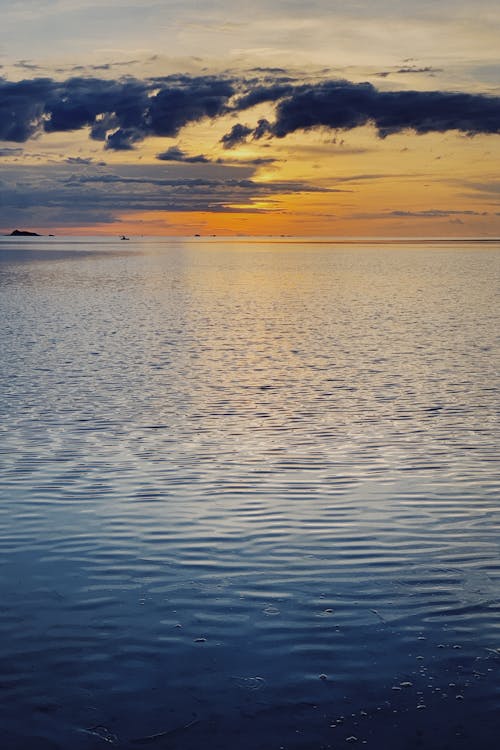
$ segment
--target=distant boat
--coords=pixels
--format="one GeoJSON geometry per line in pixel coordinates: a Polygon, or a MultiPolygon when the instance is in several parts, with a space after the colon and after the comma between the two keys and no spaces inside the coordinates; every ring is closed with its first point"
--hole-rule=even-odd
{"type": "Polygon", "coordinates": [[[129,240],[130,238],[124,235],[123,235],[119,238],[122,240],[129,240]]]}

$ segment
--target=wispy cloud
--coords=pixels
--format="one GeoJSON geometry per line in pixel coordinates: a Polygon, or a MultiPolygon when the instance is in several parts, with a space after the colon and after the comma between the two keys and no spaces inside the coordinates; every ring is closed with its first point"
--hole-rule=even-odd
{"type": "Polygon", "coordinates": [[[162,161],[167,161],[190,163],[209,163],[210,161],[206,156],[202,154],[191,156],[188,155],[177,146],[173,146],[163,152],[158,154],[156,158],[162,161]]]}
{"type": "Polygon", "coordinates": [[[23,150],[22,148],[18,148],[4,147],[5,148],[0,148],[0,157],[15,157],[19,156],[23,154],[23,150]]]}
{"type": "Polygon", "coordinates": [[[27,60],[21,60],[13,64],[13,67],[18,68],[29,71],[39,71],[43,69],[43,66],[33,63],[27,60]]]}
{"type": "Polygon", "coordinates": [[[482,217],[490,215],[489,212],[472,210],[440,209],[425,209],[416,211],[408,210],[390,210],[379,212],[365,212],[352,214],[350,218],[361,219],[450,219],[454,217],[482,217]]]}
{"type": "Polygon", "coordinates": [[[487,198],[500,199],[500,179],[491,179],[487,180],[470,180],[457,182],[453,180],[454,184],[458,184],[463,187],[470,190],[472,195],[477,199],[479,197],[482,199],[487,198]]]}
{"type": "MultiPolygon", "coordinates": [[[[94,159],[90,157],[67,157],[65,160],[66,163],[72,165],[88,166],[96,163],[94,159]]],[[[100,162],[99,165],[104,166],[104,162],[100,162]]]]}
{"type": "Polygon", "coordinates": [[[7,227],[29,221],[35,209],[39,226],[54,224],[60,226],[87,225],[118,220],[123,213],[159,211],[165,212],[256,213],[272,210],[273,201],[284,195],[343,192],[299,181],[260,182],[253,176],[254,168],[240,166],[200,165],[213,176],[200,176],[195,172],[202,167],[194,164],[179,164],[169,168],[169,176],[165,176],[165,167],[156,165],[117,168],[113,172],[89,164],[84,171],[73,171],[74,164],[33,168],[21,167],[3,170],[0,188],[0,226],[7,227]],[[257,204],[263,200],[267,201],[265,210],[257,204]]]}
{"type": "Polygon", "coordinates": [[[443,72],[443,69],[438,67],[428,66],[407,65],[405,66],[399,67],[374,73],[375,77],[386,78],[392,75],[426,75],[434,77],[436,75],[443,72]]]}

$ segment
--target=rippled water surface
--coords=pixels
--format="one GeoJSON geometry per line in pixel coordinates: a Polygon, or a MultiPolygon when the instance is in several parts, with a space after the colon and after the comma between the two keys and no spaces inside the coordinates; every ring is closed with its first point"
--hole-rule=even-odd
{"type": "Polygon", "coordinates": [[[500,624],[498,349],[499,243],[357,243],[191,240],[137,241],[0,239],[0,418],[0,537],[1,547],[0,692],[1,746],[7,750],[92,750],[102,748],[305,750],[364,746],[378,750],[497,748],[499,730],[500,624]]]}

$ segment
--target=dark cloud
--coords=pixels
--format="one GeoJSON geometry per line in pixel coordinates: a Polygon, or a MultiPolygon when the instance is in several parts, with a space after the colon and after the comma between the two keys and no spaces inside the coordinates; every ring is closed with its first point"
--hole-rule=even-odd
{"type": "MultiPolygon", "coordinates": [[[[131,130],[138,131],[142,129],[144,116],[148,106],[148,90],[144,83],[133,79],[118,81],[103,80],[94,78],[76,77],[60,84],[54,84],[51,95],[46,102],[45,109],[46,120],[44,126],[47,132],[58,132],[79,129],[86,126],[96,126],[108,116],[107,122],[110,127],[115,126],[117,130],[131,130]]],[[[92,130],[92,137],[99,139],[103,134],[98,130],[92,130]]],[[[120,137],[117,141],[120,147],[120,137]]]]}
{"type": "Polygon", "coordinates": [[[421,67],[415,66],[407,66],[397,69],[395,72],[398,74],[427,74],[434,75],[439,72],[443,72],[443,69],[439,68],[435,68],[430,66],[421,67]]]}
{"type": "Polygon", "coordinates": [[[226,134],[221,138],[221,142],[226,149],[230,149],[243,142],[245,142],[246,138],[254,132],[253,128],[237,123],[239,124],[234,125],[230,132],[226,134]]]}
{"type": "Polygon", "coordinates": [[[138,64],[141,62],[135,58],[131,60],[111,62],[97,65],[92,65],[88,66],[90,70],[98,71],[101,70],[109,70],[115,67],[128,67],[132,65],[138,64]]]}
{"type": "MultiPolygon", "coordinates": [[[[327,128],[335,130],[348,130],[365,125],[372,124],[377,128],[379,136],[383,137],[406,130],[411,130],[420,134],[456,130],[471,135],[482,133],[500,133],[500,97],[464,93],[407,91],[379,91],[369,83],[356,84],[346,81],[327,81],[312,85],[295,87],[293,93],[280,100],[276,107],[276,120],[263,128],[262,121],[252,133],[254,138],[270,135],[280,138],[299,130],[305,131],[316,128],[327,128]]],[[[237,124],[230,132],[238,135],[237,124]]],[[[228,134],[228,144],[235,140],[228,134]]]]}
{"type": "Polygon", "coordinates": [[[285,193],[289,194],[298,192],[317,193],[344,192],[324,187],[293,181],[267,182],[261,183],[249,177],[241,178],[212,179],[203,177],[151,177],[122,175],[115,173],[99,173],[91,175],[73,174],[65,180],[64,184],[70,186],[92,184],[146,185],[172,189],[178,192],[190,192],[195,189],[201,192],[206,191],[213,195],[215,190],[229,191],[232,195],[236,191],[250,191],[260,194],[285,193]]]}
{"type": "Polygon", "coordinates": [[[296,130],[323,126],[328,128],[346,130],[373,123],[382,137],[405,130],[410,129],[418,133],[441,132],[456,130],[468,133],[500,133],[500,98],[469,94],[459,94],[440,92],[419,92],[415,91],[381,92],[368,83],[355,84],[348,82],[341,81],[324,83],[305,89],[279,103],[276,120],[272,129],[274,135],[281,137],[296,130]]]}
{"type": "Polygon", "coordinates": [[[378,77],[385,78],[391,75],[398,74],[398,75],[405,74],[426,74],[435,77],[436,73],[443,72],[443,69],[430,66],[419,67],[415,65],[407,65],[396,69],[377,72],[374,75],[378,77]]]}
{"type": "MultiPolygon", "coordinates": [[[[457,130],[470,135],[500,132],[500,97],[466,93],[407,91],[379,91],[372,84],[333,80],[300,85],[278,82],[266,84],[259,80],[252,81],[225,77],[174,75],[143,81],[129,77],[117,80],[107,80],[81,75],[62,82],[44,78],[12,82],[0,78],[0,140],[22,143],[44,132],[63,132],[88,128],[92,139],[103,141],[107,149],[129,150],[149,136],[175,137],[184,126],[206,118],[213,119],[225,114],[239,112],[266,102],[275,108],[275,121],[260,120],[256,128],[237,123],[222,139],[223,146],[230,148],[249,138],[283,137],[298,130],[321,128],[346,131],[369,123],[376,127],[381,137],[406,130],[422,133],[457,130]]],[[[412,64],[406,70],[417,71],[412,64]]]]}
{"type": "Polygon", "coordinates": [[[156,158],[161,161],[173,162],[189,164],[215,164],[226,165],[249,166],[266,166],[271,164],[275,164],[277,160],[273,158],[269,158],[259,157],[251,159],[231,159],[219,158],[212,160],[202,154],[193,156],[189,156],[181,149],[177,146],[172,146],[164,152],[158,154],[156,158]]]}
{"type": "Polygon", "coordinates": [[[254,72],[270,74],[285,75],[289,72],[283,68],[275,67],[255,67],[250,69],[250,72],[254,72]]]}
{"type": "Polygon", "coordinates": [[[45,106],[45,102],[50,98],[54,82],[49,79],[40,78],[40,79],[11,82],[0,79],[0,140],[17,142],[21,143],[36,135],[43,129],[45,106]]]}
{"type": "Polygon", "coordinates": [[[453,180],[451,184],[457,184],[461,187],[469,189],[472,192],[464,194],[466,195],[483,200],[489,198],[497,200],[500,195],[500,180],[490,180],[481,182],[479,181],[459,181],[453,180]]]}
{"type": "Polygon", "coordinates": [[[83,170],[76,170],[74,165],[60,164],[47,167],[3,167],[0,185],[0,226],[32,224],[34,214],[38,226],[79,226],[118,221],[122,214],[154,211],[171,212],[250,213],[267,212],[280,195],[305,193],[332,192],[327,188],[323,188],[296,181],[260,182],[253,177],[254,169],[240,166],[173,164],[168,168],[168,178],[164,165],[141,165],[117,168],[113,173],[90,164],[83,170]],[[266,203],[265,209],[255,204],[264,199],[266,203]],[[211,176],[205,177],[199,176],[201,168],[211,176]]]}
{"type": "Polygon", "coordinates": [[[336,183],[347,183],[345,182],[355,183],[367,181],[374,181],[382,179],[387,179],[388,177],[393,179],[399,176],[409,177],[409,174],[400,175],[396,174],[380,173],[363,173],[359,174],[350,175],[345,177],[338,177],[335,179],[336,183]]]}
{"type": "Polygon", "coordinates": [[[183,126],[190,122],[197,122],[205,117],[214,118],[225,112],[228,100],[236,92],[230,81],[213,77],[199,78],[179,77],[178,83],[171,79],[167,79],[167,84],[156,93],[150,100],[145,119],[149,128],[156,135],[172,137],[176,135],[183,126]]]}
{"type": "MultiPolygon", "coordinates": [[[[92,158],[76,157],[69,157],[65,159],[66,164],[75,165],[88,166],[95,163],[92,158]]],[[[102,162],[99,164],[103,164],[102,162]]]]}
{"type": "Polygon", "coordinates": [[[132,150],[135,144],[143,140],[145,136],[144,131],[139,128],[118,128],[117,130],[109,134],[106,139],[106,148],[114,150],[132,150]]]}
{"type": "Polygon", "coordinates": [[[231,131],[223,136],[220,141],[225,149],[230,149],[240,144],[245,142],[250,135],[257,140],[268,134],[273,135],[273,130],[272,126],[267,119],[260,119],[256,127],[252,129],[245,125],[237,124],[231,129],[231,131]]]}
{"type": "Polygon", "coordinates": [[[366,219],[411,219],[415,218],[420,219],[453,219],[453,217],[483,217],[489,215],[489,212],[470,210],[427,209],[418,211],[402,210],[394,210],[377,213],[358,213],[351,216],[351,218],[366,219]]]}
{"type": "Polygon", "coordinates": [[[31,71],[40,70],[42,70],[42,67],[36,64],[30,62],[26,60],[20,60],[19,62],[15,63],[14,63],[13,67],[19,68],[31,71]]]}
{"type": "Polygon", "coordinates": [[[162,161],[172,161],[196,164],[197,163],[209,163],[210,160],[202,154],[193,156],[189,156],[177,146],[174,146],[159,154],[158,154],[156,158],[162,161]]]}
{"type": "Polygon", "coordinates": [[[264,119],[260,119],[254,131],[254,136],[257,140],[263,137],[268,133],[272,133],[272,127],[268,120],[264,119]]]}
{"type": "Polygon", "coordinates": [[[43,132],[63,132],[89,127],[92,139],[106,141],[106,148],[126,151],[148,136],[175,136],[184,125],[206,118],[214,118],[223,113],[235,89],[229,80],[210,76],[199,77],[173,76],[155,80],[141,81],[131,78],[115,81],[79,76],[60,82],[45,78],[16,82],[0,81],[0,140],[23,142],[43,132]]]}
{"type": "MultiPolygon", "coordinates": [[[[91,74],[94,72],[104,72],[111,71],[115,68],[129,68],[132,66],[141,64],[141,60],[137,59],[129,59],[131,60],[114,61],[98,64],[80,64],[60,66],[51,69],[60,74],[70,75],[73,74],[91,74]]],[[[39,66],[38,70],[49,70],[48,66],[39,66]]],[[[148,58],[151,60],[154,58],[148,58]]]]}
{"type": "Polygon", "coordinates": [[[234,108],[239,111],[267,102],[273,102],[293,94],[296,87],[288,83],[289,84],[278,84],[266,86],[260,85],[255,86],[252,90],[238,98],[235,103],[234,108]]]}
{"type": "MultiPolygon", "coordinates": [[[[246,160],[237,162],[238,163],[242,163],[255,166],[262,166],[274,164],[279,160],[273,158],[257,157],[258,158],[250,159],[246,160]]],[[[223,163],[232,163],[230,162],[224,162],[224,160],[217,160],[223,163]]]]}
{"type": "Polygon", "coordinates": [[[0,157],[6,157],[19,156],[23,153],[23,149],[21,148],[12,148],[6,147],[4,148],[0,148],[0,157]]]}
{"type": "Polygon", "coordinates": [[[429,210],[415,211],[410,211],[394,210],[387,213],[386,215],[399,218],[411,217],[412,218],[447,218],[451,216],[481,216],[488,215],[484,212],[479,212],[472,210],[450,210],[428,209],[429,210]]]}

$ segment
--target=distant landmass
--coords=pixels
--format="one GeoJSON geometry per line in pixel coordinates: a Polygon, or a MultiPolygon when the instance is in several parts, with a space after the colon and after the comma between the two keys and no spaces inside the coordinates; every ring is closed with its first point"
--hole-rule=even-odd
{"type": "Polygon", "coordinates": [[[15,229],[7,236],[43,236],[35,232],[31,232],[26,230],[21,230],[15,229]]]}

